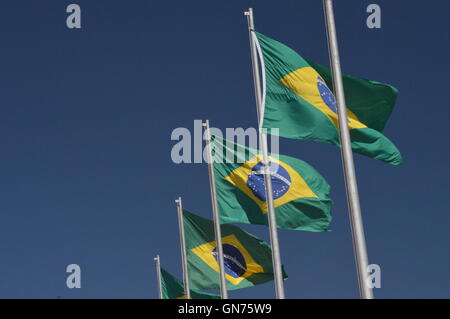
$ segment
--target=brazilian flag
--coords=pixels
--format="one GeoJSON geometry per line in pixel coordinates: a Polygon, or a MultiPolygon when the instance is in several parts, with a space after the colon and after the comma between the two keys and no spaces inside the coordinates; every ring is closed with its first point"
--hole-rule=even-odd
{"type": "MultiPolygon", "coordinates": [[[[227,289],[232,290],[252,286],[270,281],[274,278],[272,263],[272,257],[271,248],[265,242],[233,225],[221,225],[224,260],[225,274],[227,285],[227,289]]],[[[190,286],[195,289],[220,289],[218,255],[213,222],[184,210],[184,225],[187,255],[190,286]]],[[[288,278],[287,277],[283,270],[284,278],[288,278]]]]}
{"type": "MultiPolygon", "coordinates": [[[[161,266],[161,282],[163,299],[185,299],[184,291],[184,287],[183,283],[178,280],[165,270],[161,266]]],[[[220,296],[216,294],[212,294],[191,289],[190,293],[191,295],[191,299],[220,299],[220,296]]]]}
{"type": "MultiPolygon", "coordinates": [[[[262,155],[257,151],[218,137],[212,137],[213,163],[219,211],[222,223],[231,223],[268,224],[264,176],[262,161],[262,155]]],[[[270,154],[269,161],[277,226],[283,229],[311,231],[318,232],[329,231],[331,219],[331,210],[332,202],[329,197],[330,187],[326,181],[315,169],[305,162],[292,157],[275,154],[270,154]]]]}
{"type": "MultiPolygon", "coordinates": [[[[294,51],[281,43],[255,32],[258,47],[262,54],[264,69],[264,95],[263,128],[278,128],[281,137],[327,142],[339,146],[338,117],[335,97],[329,88],[333,84],[329,69],[315,64],[309,63],[294,51]]],[[[346,99],[348,122],[353,150],[358,153],[395,165],[401,164],[403,160],[401,154],[394,144],[381,133],[392,111],[398,91],[392,86],[377,82],[345,76],[343,80],[346,99]]]]}

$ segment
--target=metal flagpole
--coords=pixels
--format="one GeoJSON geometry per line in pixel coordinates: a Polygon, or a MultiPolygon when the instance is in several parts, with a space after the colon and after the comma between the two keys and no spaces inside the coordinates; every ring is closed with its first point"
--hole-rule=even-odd
{"type": "Polygon", "coordinates": [[[158,289],[158,295],[159,299],[163,299],[162,290],[161,273],[160,263],[160,259],[159,255],[156,255],[156,256],[154,259],[156,266],[157,281],[158,289]]]}
{"type": "Polygon", "coordinates": [[[179,228],[180,240],[181,254],[183,273],[183,281],[184,285],[185,297],[186,299],[190,299],[189,277],[188,273],[187,258],[185,243],[184,224],[183,215],[182,200],[180,196],[179,198],[175,201],[177,205],[178,215],[179,228]]]}
{"type": "Polygon", "coordinates": [[[332,0],[324,0],[324,7],[328,41],[330,60],[332,67],[333,83],[335,95],[336,95],[339,121],[339,130],[341,145],[341,154],[345,179],[350,220],[353,242],[356,263],[360,294],[361,298],[366,299],[373,299],[373,293],[368,281],[368,259],[365,240],[363,224],[360,207],[351,143],[350,133],[348,128],[346,106],[342,78],[334,17],[332,0]]]}
{"type": "Polygon", "coordinates": [[[262,163],[264,167],[264,178],[268,211],[268,219],[270,238],[272,249],[272,258],[274,271],[276,294],[277,299],[285,299],[283,278],[277,230],[272,188],[272,183],[269,162],[267,140],[267,136],[262,128],[260,115],[262,114],[262,99],[260,79],[259,68],[258,64],[256,44],[253,39],[252,32],[255,28],[254,27],[253,9],[249,8],[245,13],[247,17],[251,52],[253,75],[254,81],[256,102],[257,110],[260,142],[260,146],[262,153],[263,159],[262,163]]]}
{"type": "Polygon", "coordinates": [[[220,290],[222,299],[228,299],[228,294],[227,290],[225,273],[224,260],[224,255],[223,251],[221,229],[220,222],[220,218],[218,210],[216,189],[213,163],[211,145],[211,137],[209,127],[209,121],[207,120],[202,124],[205,129],[205,134],[206,142],[209,177],[211,196],[213,215],[215,234],[217,246],[217,253],[219,268],[220,286],[220,290]]]}

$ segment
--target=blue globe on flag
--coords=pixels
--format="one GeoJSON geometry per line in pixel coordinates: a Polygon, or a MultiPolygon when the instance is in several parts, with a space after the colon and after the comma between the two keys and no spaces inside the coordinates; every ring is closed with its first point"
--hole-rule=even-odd
{"type": "MultiPolygon", "coordinates": [[[[291,178],[288,172],[282,166],[278,164],[273,162],[269,162],[269,166],[272,183],[273,198],[276,199],[281,197],[288,192],[289,188],[291,184],[291,178]]],[[[260,162],[253,167],[251,172],[248,177],[247,181],[247,185],[251,190],[256,197],[263,201],[266,201],[265,187],[264,176],[264,169],[263,164],[264,163],[260,162]]]]}
{"type": "Polygon", "coordinates": [[[317,81],[318,89],[321,97],[324,102],[333,112],[337,114],[336,100],[334,95],[328,87],[323,79],[319,76],[318,75],[317,81]]]}
{"type": "MultiPolygon", "coordinates": [[[[244,257],[237,247],[229,244],[223,244],[224,263],[225,273],[235,278],[238,278],[245,274],[247,270],[247,265],[244,257]]],[[[212,253],[217,262],[218,260],[218,253],[215,247],[212,252],[212,253]]]]}

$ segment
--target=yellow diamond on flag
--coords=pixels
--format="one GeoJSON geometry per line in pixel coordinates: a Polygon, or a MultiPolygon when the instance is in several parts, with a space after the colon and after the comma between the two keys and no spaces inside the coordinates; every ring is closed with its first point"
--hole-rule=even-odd
{"type": "MultiPolygon", "coordinates": [[[[241,243],[236,236],[232,234],[222,238],[222,243],[224,255],[225,276],[228,281],[234,285],[238,285],[245,278],[257,273],[264,273],[263,267],[256,262],[246,248],[241,243]]],[[[217,246],[216,241],[212,241],[198,246],[192,249],[192,252],[197,255],[200,259],[217,272],[219,272],[218,255],[216,250],[217,246]]]]}
{"type": "MultiPolygon", "coordinates": [[[[269,164],[272,181],[273,194],[274,202],[274,206],[277,207],[299,198],[318,198],[305,181],[294,169],[287,164],[269,156],[269,164]]],[[[263,213],[267,213],[267,204],[266,200],[264,179],[262,159],[262,155],[258,154],[230,173],[225,179],[239,189],[256,202],[261,209],[263,213]]]]}

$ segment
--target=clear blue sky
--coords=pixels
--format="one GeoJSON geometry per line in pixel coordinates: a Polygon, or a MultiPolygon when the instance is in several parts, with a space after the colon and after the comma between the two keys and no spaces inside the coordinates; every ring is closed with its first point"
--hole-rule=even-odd
{"type": "MultiPolygon", "coordinates": [[[[211,216],[207,169],[205,164],[175,165],[170,161],[171,133],[175,127],[193,128],[193,119],[210,119],[212,125],[220,128],[256,126],[256,119],[248,37],[243,11],[250,6],[254,7],[257,30],[290,46],[307,58],[328,66],[327,49],[321,1],[140,1],[110,0],[37,1],[9,0],[0,3],[0,297],[75,298],[156,298],[156,287],[153,256],[160,253],[163,267],[180,278],[181,272],[175,198],[181,194],[187,209],[202,216],[211,216]],[[68,30],[65,25],[65,7],[74,1],[82,7],[82,30],[68,30]],[[67,264],[78,263],[82,270],[82,288],[69,290],[65,284],[67,264]]],[[[400,90],[396,107],[384,132],[401,150],[406,163],[397,167],[356,155],[355,159],[370,262],[382,266],[382,288],[375,291],[376,298],[450,297],[449,205],[448,88],[448,41],[444,41],[450,6],[446,1],[423,1],[352,0],[336,1],[335,9],[343,72],[392,84],[400,90]],[[382,29],[372,31],[365,26],[368,3],[379,3],[382,9],[382,29]]],[[[282,260],[290,277],[285,283],[287,298],[357,298],[358,293],[339,148],[321,143],[283,139],[280,147],[281,153],[303,159],[315,167],[331,184],[334,204],[331,233],[279,231],[282,260]]],[[[232,292],[231,298],[270,298],[274,297],[273,282],[232,292]]],[[[267,227],[245,224],[244,229],[268,240],[267,227]]]]}

